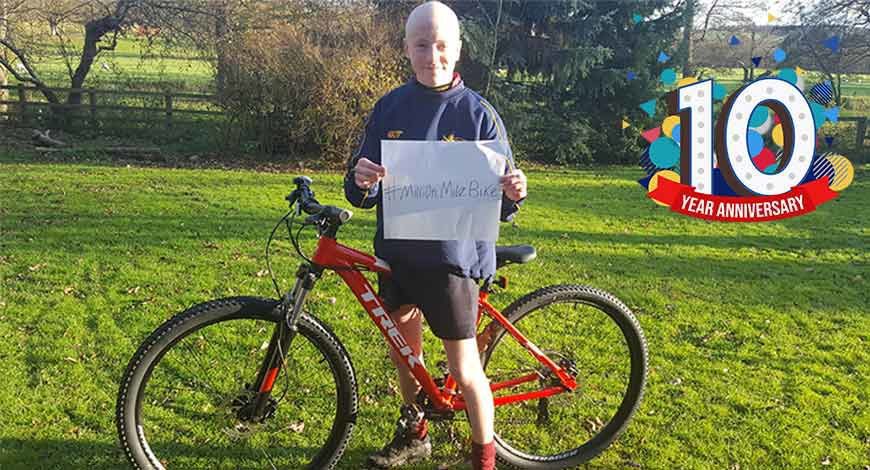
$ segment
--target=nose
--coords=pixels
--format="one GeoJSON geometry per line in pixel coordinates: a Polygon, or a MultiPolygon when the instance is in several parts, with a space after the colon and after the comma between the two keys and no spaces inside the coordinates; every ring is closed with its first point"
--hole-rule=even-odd
{"type": "Polygon", "coordinates": [[[427,48],[426,57],[428,62],[433,66],[438,66],[441,62],[440,58],[441,54],[439,50],[438,51],[438,46],[433,44],[431,47],[427,48]]]}

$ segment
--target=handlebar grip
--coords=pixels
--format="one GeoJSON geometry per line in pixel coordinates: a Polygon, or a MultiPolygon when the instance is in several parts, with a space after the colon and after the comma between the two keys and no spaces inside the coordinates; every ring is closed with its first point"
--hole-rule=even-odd
{"type": "Polygon", "coordinates": [[[297,188],[287,199],[293,202],[298,201],[303,212],[310,215],[315,215],[319,214],[324,216],[329,220],[342,224],[350,220],[353,214],[351,211],[333,206],[325,206],[318,203],[315,198],[309,186],[313,180],[305,176],[297,176],[293,181],[297,188]]]}

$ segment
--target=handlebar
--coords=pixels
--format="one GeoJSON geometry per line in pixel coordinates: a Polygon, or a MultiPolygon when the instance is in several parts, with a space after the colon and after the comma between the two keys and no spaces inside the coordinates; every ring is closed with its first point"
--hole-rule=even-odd
{"type": "Polygon", "coordinates": [[[291,207],[298,203],[301,210],[307,214],[321,217],[326,220],[329,224],[336,227],[350,220],[353,214],[352,211],[334,206],[326,205],[321,205],[316,199],[314,193],[309,187],[312,182],[311,178],[304,176],[297,176],[293,181],[297,188],[289,195],[285,199],[289,201],[291,207]]]}

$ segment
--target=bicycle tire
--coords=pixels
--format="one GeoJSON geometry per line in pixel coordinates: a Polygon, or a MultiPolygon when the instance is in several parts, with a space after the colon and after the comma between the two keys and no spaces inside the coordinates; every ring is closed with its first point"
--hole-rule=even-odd
{"type": "MultiPolygon", "coordinates": [[[[235,368],[237,379],[254,380],[265,352],[275,325],[284,320],[276,308],[278,301],[252,297],[236,297],[207,302],[189,308],[162,324],[143,342],[131,359],[123,376],[116,405],[116,423],[121,445],[133,467],[146,469],[181,468],[296,468],[329,469],[336,465],[347,447],[357,414],[358,400],[355,373],[346,350],[329,328],[314,317],[304,313],[297,322],[298,332],[287,351],[288,361],[276,380],[273,396],[277,395],[279,386],[292,395],[292,402],[276,402],[273,417],[260,427],[232,425],[235,414],[229,405],[239,403],[231,398],[239,391],[223,386],[235,368]],[[303,439],[303,434],[325,432],[305,423],[317,417],[300,407],[311,400],[322,400],[327,406],[321,409],[324,422],[331,420],[325,440],[320,447],[288,447],[283,455],[271,455],[266,451],[303,439]],[[297,379],[312,370],[306,379],[321,379],[326,385],[287,384],[284,380],[297,379]],[[244,362],[225,361],[225,356],[236,351],[243,352],[244,362]],[[238,443],[251,429],[255,429],[237,449],[231,449],[223,442],[238,443]],[[211,395],[198,407],[187,408],[199,395],[211,395]],[[227,422],[231,425],[214,430],[201,426],[227,422]],[[203,363],[202,358],[212,352],[219,360],[203,363]],[[212,373],[212,383],[202,382],[199,375],[212,373]],[[162,378],[177,371],[177,383],[162,378]],[[303,451],[313,455],[306,465],[299,465],[298,458],[310,459],[303,451]],[[157,398],[162,390],[167,392],[168,402],[157,398]],[[329,392],[321,397],[314,392],[324,388],[329,392]],[[165,415],[169,425],[158,426],[165,415]],[[179,410],[190,411],[190,416],[179,414],[179,410]]],[[[250,389],[249,383],[242,383],[243,391],[250,389]]]]}
{"type": "MultiPolygon", "coordinates": [[[[631,364],[620,368],[626,374],[624,390],[618,404],[609,392],[602,392],[600,384],[619,381],[609,367],[602,366],[602,378],[586,371],[593,368],[588,361],[576,364],[578,388],[547,399],[542,413],[541,400],[502,405],[496,408],[495,439],[498,460],[505,465],[521,469],[546,470],[574,467],[591,460],[608,447],[625,429],[642,399],[647,369],[647,349],[645,337],[635,317],[625,305],[611,294],[590,287],[575,285],[558,285],[539,289],[513,302],[505,311],[505,316],[532,342],[556,361],[563,358],[574,361],[584,354],[575,350],[573,360],[563,349],[582,348],[584,338],[572,338],[568,331],[563,331],[563,337],[547,336],[536,328],[529,328],[529,323],[557,332],[567,324],[582,329],[585,322],[590,322],[593,315],[572,318],[559,312],[562,318],[545,315],[548,307],[557,306],[563,310],[585,309],[605,314],[596,316],[604,328],[595,328],[594,333],[611,337],[606,342],[618,345],[614,338],[621,337],[625,351],[620,352],[616,360],[631,364]],[[580,412],[555,410],[563,415],[562,429],[555,429],[551,408],[569,400],[580,401],[588,401],[590,406],[580,405],[580,412]],[[606,422],[592,415],[608,401],[616,408],[606,422]],[[517,425],[525,415],[535,416],[535,430],[528,421],[523,425],[517,425]],[[579,445],[561,443],[576,437],[583,442],[579,445]],[[543,317],[530,322],[536,313],[543,317]],[[553,349],[559,343],[563,350],[553,349]],[[584,426],[588,435],[582,438],[584,426]]],[[[500,326],[481,356],[487,375],[496,372],[498,367],[511,367],[509,363],[525,361],[526,373],[530,362],[538,366],[536,370],[547,373],[525,350],[505,352],[510,348],[522,348],[511,337],[504,341],[507,332],[500,326]]],[[[596,357],[598,347],[590,347],[588,357],[596,357]]],[[[518,376],[514,370],[512,377],[518,376]]]]}

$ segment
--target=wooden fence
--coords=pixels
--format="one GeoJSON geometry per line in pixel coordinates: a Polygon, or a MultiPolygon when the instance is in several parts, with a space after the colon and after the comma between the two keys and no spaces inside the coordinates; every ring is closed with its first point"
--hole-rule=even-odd
{"type": "Polygon", "coordinates": [[[6,116],[6,120],[0,118],[0,125],[19,127],[63,127],[69,124],[71,118],[84,119],[89,126],[98,127],[103,119],[111,119],[113,124],[121,123],[138,124],[159,124],[168,130],[181,120],[178,116],[223,116],[224,112],[211,109],[196,109],[204,107],[215,107],[216,96],[207,94],[133,91],[100,90],[89,88],[76,89],[68,88],[48,88],[52,92],[57,93],[59,98],[65,98],[69,93],[78,92],[82,94],[82,102],[77,104],[62,103],[52,103],[34,98],[43,96],[38,88],[22,84],[14,85],[0,86],[0,90],[8,90],[7,99],[0,100],[0,116],[6,116]],[[134,98],[160,102],[161,106],[134,106],[119,104],[103,104],[109,96],[125,98],[134,98]],[[106,116],[105,111],[123,111],[123,115],[106,116]],[[144,113],[147,117],[136,116],[144,113]]]}

